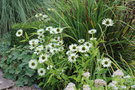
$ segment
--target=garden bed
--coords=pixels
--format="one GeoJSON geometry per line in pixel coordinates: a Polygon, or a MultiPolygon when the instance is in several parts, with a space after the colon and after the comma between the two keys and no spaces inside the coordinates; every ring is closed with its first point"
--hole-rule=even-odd
{"type": "MultiPolygon", "coordinates": [[[[55,0],[47,1],[44,3],[40,3],[41,1],[44,2],[44,0],[39,1],[37,0],[37,6],[35,5],[36,3],[31,3],[31,1],[26,2],[33,4],[32,7],[29,3],[28,5],[24,2],[17,2],[20,3],[18,8],[22,6],[21,13],[20,10],[15,8],[15,11],[10,11],[13,17],[9,19],[14,22],[14,25],[7,22],[8,26],[12,31],[10,33],[4,34],[0,40],[0,53],[3,57],[0,61],[0,67],[4,74],[0,78],[3,84],[3,88],[11,90],[17,89],[34,90],[39,87],[43,90],[96,90],[100,88],[100,90],[135,90],[135,47],[134,40],[135,42],[134,12],[134,1],[118,0],[55,0]],[[26,7],[22,7],[24,6],[28,6],[28,11],[26,7]],[[31,10],[30,6],[35,9],[31,10]],[[24,16],[26,12],[28,16],[24,16]]],[[[10,1],[6,5],[12,5],[10,1]]],[[[5,33],[0,30],[0,33],[5,33]]],[[[0,10],[4,10],[1,7],[0,10]]],[[[4,20],[4,18],[1,19],[4,20]]]]}

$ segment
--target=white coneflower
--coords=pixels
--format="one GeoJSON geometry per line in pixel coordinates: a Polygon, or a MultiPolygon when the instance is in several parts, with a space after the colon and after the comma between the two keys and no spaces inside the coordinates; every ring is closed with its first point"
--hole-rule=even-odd
{"type": "Polygon", "coordinates": [[[97,38],[90,38],[91,41],[97,40],[97,38]]]}
{"type": "Polygon", "coordinates": [[[78,51],[82,53],[85,53],[89,51],[89,47],[85,45],[82,45],[78,46],[78,51]]]}
{"type": "Polygon", "coordinates": [[[33,59],[29,61],[29,67],[32,69],[36,69],[38,64],[37,60],[33,59]]]}
{"type": "Polygon", "coordinates": [[[108,27],[110,26],[114,26],[112,25],[114,24],[112,19],[107,18],[103,20],[102,23],[104,25],[108,27]]]}
{"type": "Polygon", "coordinates": [[[68,61],[71,62],[75,62],[78,56],[78,55],[74,53],[68,56],[68,61]]]}
{"type": "Polygon", "coordinates": [[[135,89],[135,85],[132,85],[131,88],[135,89]]]}
{"type": "Polygon", "coordinates": [[[58,49],[56,48],[52,48],[51,50],[50,48],[50,53],[53,55],[57,53],[58,51],[58,49]]]}
{"type": "Polygon", "coordinates": [[[38,39],[33,39],[29,41],[30,47],[30,49],[33,49],[38,45],[39,41],[38,39]]]}
{"type": "Polygon", "coordinates": [[[92,47],[92,43],[89,42],[85,42],[84,45],[90,48],[92,47]]]}
{"type": "Polygon", "coordinates": [[[85,77],[88,78],[90,77],[90,73],[88,72],[87,72],[83,73],[84,78],[85,77]]]}
{"type": "Polygon", "coordinates": [[[50,65],[46,68],[49,70],[53,68],[53,67],[54,66],[50,65]]]}
{"type": "Polygon", "coordinates": [[[45,41],[45,39],[40,39],[39,41],[40,43],[44,43],[45,41]]]}
{"type": "Polygon", "coordinates": [[[33,44],[38,45],[39,41],[38,39],[33,39],[29,41],[29,44],[32,45],[33,44]]]}
{"type": "Polygon", "coordinates": [[[23,35],[23,31],[24,30],[21,29],[17,30],[16,35],[18,37],[22,36],[23,35]]]}
{"type": "Polygon", "coordinates": [[[74,53],[75,52],[73,52],[69,50],[66,52],[66,56],[67,54],[68,56],[74,53]]]}
{"type": "Polygon", "coordinates": [[[43,35],[45,31],[43,30],[45,29],[41,29],[37,30],[37,32],[38,35],[43,35]]]}
{"type": "Polygon", "coordinates": [[[60,41],[60,37],[59,36],[58,37],[54,37],[54,39],[50,40],[55,42],[57,41],[60,41]]]}
{"type": "Polygon", "coordinates": [[[45,36],[43,35],[39,35],[38,37],[39,41],[40,39],[44,39],[45,36]]]}
{"type": "Polygon", "coordinates": [[[83,90],[90,90],[92,89],[88,86],[90,85],[83,85],[83,90]]]}
{"type": "Polygon", "coordinates": [[[40,46],[36,47],[37,48],[41,51],[45,48],[44,47],[43,45],[38,45],[40,46]]]}
{"type": "Polygon", "coordinates": [[[70,51],[74,51],[72,52],[77,51],[77,44],[71,44],[69,47],[70,51]]]}
{"type": "Polygon", "coordinates": [[[105,86],[107,84],[106,81],[105,81],[102,79],[97,79],[93,82],[95,83],[95,87],[105,86]]]}
{"type": "Polygon", "coordinates": [[[36,48],[34,54],[39,55],[40,54],[40,50],[36,48]]]}
{"type": "Polygon", "coordinates": [[[64,90],[75,90],[75,84],[71,82],[70,82],[64,90]]]}
{"type": "Polygon", "coordinates": [[[55,28],[53,28],[49,31],[50,33],[51,34],[55,34],[55,28]]]}
{"type": "Polygon", "coordinates": [[[58,45],[55,43],[49,43],[46,47],[51,49],[56,47],[58,45]]]}
{"type": "Polygon", "coordinates": [[[87,32],[90,34],[94,34],[98,31],[96,29],[92,29],[87,32]]]}
{"type": "Polygon", "coordinates": [[[104,58],[101,62],[101,63],[103,66],[104,67],[110,67],[111,65],[111,60],[108,58],[104,58]]]}
{"type": "Polygon", "coordinates": [[[129,75],[122,77],[126,79],[128,79],[132,77],[129,75]]]}
{"type": "Polygon", "coordinates": [[[54,32],[55,34],[59,34],[62,33],[63,29],[64,28],[54,28],[54,32]]]}
{"type": "Polygon", "coordinates": [[[41,76],[44,76],[46,72],[47,71],[43,68],[39,68],[38,70],[38,74],[41,76]]]}
{"type": "Polygon", "coordinates": [[[122,70],[119,69],[115,71],[112,76],[115,77],[116,76],[120,77],[124,76],[124,72],[123,74],[122,70]]]}
{"type": "Polygon", "coordinates": [[[42,45],[38,46],[37,46],[34,53],[38,55],[44,48],[44,46],[42,45]]]}
{"type": "Polygon", "coordinates": [[[39,63],[42,63],[48,60],[48,55],[45,54],[41,54],[39,57],[39,63]]]}
{"type": "Polygon", "coordinates": [[[47,27],[46,26],[46,31],[50,31],[54,28],[51,26],[47,27]]]}
{"type": "Polygon", "coordinates": [[[56,50],[59,51],[63,51],[64,49],[64,47],[60,47],[56,50]]]}
{"type": "Polygon", "coordinates": [[[83,39],[79,39],[78,42],[80,43],[84,43],[86,41],[83,39]]]}
{"type": "Polygon", "coordinates": [[[59,46],[63,45],[64,41],[62,40],[61,39],[58,43],[59,46]]]}

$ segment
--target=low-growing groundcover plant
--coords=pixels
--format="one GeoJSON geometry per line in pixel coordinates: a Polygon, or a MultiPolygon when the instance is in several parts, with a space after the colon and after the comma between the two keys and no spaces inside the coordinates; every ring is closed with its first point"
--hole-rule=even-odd
{"type": "MultiPolygon", "coordinates": [[[[39,86],[44,89],[43,90],[47,89],[52,90],[83,90],[98,90],[96,89],[105,90],[134,90],[135,86],[134,81],[135,83],[135,78],[132,72],[128,73],[123,69],[119,65],[112,57],[102,52],[101,53],[99,48],[100,48],[99,44],[103,42],[102,38],[95,38],[95,36],[94,36],[97,32],[96,28],[90,28],[87,32],[90,38],[89,40],[83,39],[84,38],[79,39],[76,43],[73,43],[68,46],[64,44],[63,37],[63,33],[67,28],[65,27],[55,26],[47,26],[45,29],[41,28],[37,29],[37,32],[33,33],[37,36],[29,40],[29,48],[33,53],[31,59],[28,64],[30,68],[35,70],[38,74],[38,78],[39,86]]],[[[106,26],[109,27],[114,25],[113,20],[108,18],[109,19],[104,19],[101,23],[106,26]]],[[[19,38],[24,36],[24,33],[22,29],[21,29],[16,32],[16,36],[19,38]]]]}
{"type": "Polygon", "coordinates": [[[31,85],[33,84],[36,77],[34,75],[35,73],[36,72],[28,67],[28,63],[31,58],[31,56],[32,52],[28,49],[28,46],[17,46],[16,48],[16,46],[12,48],[4,54],[3,58],[0,61],[0,68],[3,70],[4,74],[4,78],[5,77],[12,80],[16,81],[16,85],[18,86],[31,85]]]}

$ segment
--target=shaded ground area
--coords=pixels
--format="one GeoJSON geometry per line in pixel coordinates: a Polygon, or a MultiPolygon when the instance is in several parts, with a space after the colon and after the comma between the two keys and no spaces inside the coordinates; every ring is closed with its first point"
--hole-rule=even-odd
{"type": "Polygon", "coordinates": [[[14,82],[11,80],[10,80],[3,78],[3,74],[1,70],[0,71],[0,90],[38,90],[33,87],[25,87],[27,86],[23,87],[17,87],[15,86],[15,82],[14,82]]]}

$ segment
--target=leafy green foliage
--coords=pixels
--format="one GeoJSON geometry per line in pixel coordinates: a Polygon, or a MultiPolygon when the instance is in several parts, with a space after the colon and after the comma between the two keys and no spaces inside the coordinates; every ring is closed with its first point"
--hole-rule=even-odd
{"type": "Polygon", "coordinates": [[[28,63],[31,58],[31,51],[27,49],[29,48],[27,46],[23,47],[22,46],[18,46],[18,47],[11,48],[6,54],[6,56],[2,58],[2,60],[0,62],[1,63],[0,66],[4,72],[4,76],[9,79],[15,80],[16,81],[16,85],[21,86],[28,85],[32,85],[35,79],[34,73],[36,73],[28,67],[28,63]]]}
{"type": "Polygon", "coordinates": [[[5,52],[9,50],[10,49],[11,41],[11,37],[10,33],[5,33],[2,37],[1,39],[0,37],[0,56],[4,56],[5,52]]]}
{"type": "MultiPolygon", "coordinates": [[[[18,45],[16,46],[22,45],[26,45],[26,44],[28,40],[23,42],[20,42],[21,39],[22,41],[23,37],[16,38],[16,33],[19,28],[17,29],[13,29],[11,32],[11,46],[18,45]]],[[[25,33],[27,33],[29,35],[31,35],[29,34],[33,32],[37,30],[36,29],[30,28],[26,29],[24,29],[22,30],[26,32],[24,33],[23,33],[25,37],[26,35],[25,33]]]]}

